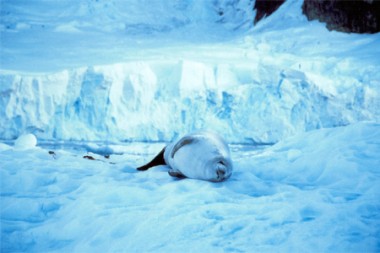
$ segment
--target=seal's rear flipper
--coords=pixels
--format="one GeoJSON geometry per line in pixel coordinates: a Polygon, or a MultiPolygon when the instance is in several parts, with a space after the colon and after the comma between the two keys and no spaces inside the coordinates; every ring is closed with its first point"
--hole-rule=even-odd
{"type": "Polygon", "coordinates": [[[160,165],[166,165],[166,163],[164,159],[164,155],[165,147],[153,160],[148,163],[147,164],[137,168],[137,170],[142,171],[148,170],[149,168],[160,165]]]}

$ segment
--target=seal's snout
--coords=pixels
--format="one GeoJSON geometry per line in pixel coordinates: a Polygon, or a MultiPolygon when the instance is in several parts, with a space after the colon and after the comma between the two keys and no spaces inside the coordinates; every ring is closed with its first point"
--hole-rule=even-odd
{"type": "Polygon", "coordinates": [[[226,179],[226,173],[225,169],[220,168],[219,167],[216,171],[217,176],[215,181],[217,182],[224,181],[222,180],[226,179]]]}
{"type": "Polygon", "coordinates": [[[217,173],[218,177],[219,178],[223,178],[226,173],[224,169],[218,169],[216,173],[217,173]]]}

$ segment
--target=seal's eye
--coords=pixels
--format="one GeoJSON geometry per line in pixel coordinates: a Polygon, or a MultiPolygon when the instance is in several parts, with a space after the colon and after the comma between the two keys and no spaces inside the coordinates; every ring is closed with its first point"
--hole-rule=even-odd
{"type": "Polygon", "coordinates": [[[224,162],[223,161],[219,161],[219,164],[226,166],[224,162]]]}

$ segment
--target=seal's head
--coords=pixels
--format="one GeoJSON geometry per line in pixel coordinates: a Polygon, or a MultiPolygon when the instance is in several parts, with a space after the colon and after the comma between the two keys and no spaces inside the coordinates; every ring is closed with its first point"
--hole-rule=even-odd
{"type": "Polygon", "coordinates": [[[227,179],[231,176],[232,172],[232,162],[226,159],[219,159],[217,158],[206,168],[204,169],[207,170],[207,180],[214,182],[220,182],[227,179]]]}

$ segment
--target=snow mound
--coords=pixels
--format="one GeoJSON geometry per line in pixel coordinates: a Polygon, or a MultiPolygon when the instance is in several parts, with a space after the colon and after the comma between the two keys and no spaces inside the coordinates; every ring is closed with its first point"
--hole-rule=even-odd
{"type": "Polygon", "coordinates": [[[4,151],[10,149],[12,149],[12,147],[6,144],[2,143],[0,143],[0,151],[4,151]]]}
{"type": "Polygon", "coordinates": [[[34,148],[37,144],[37,139],[35,135],[31,134],[25,134],[20,136],[16,139],[14,144],[15,148],[22,149],[27,149],[34,148]]]}

